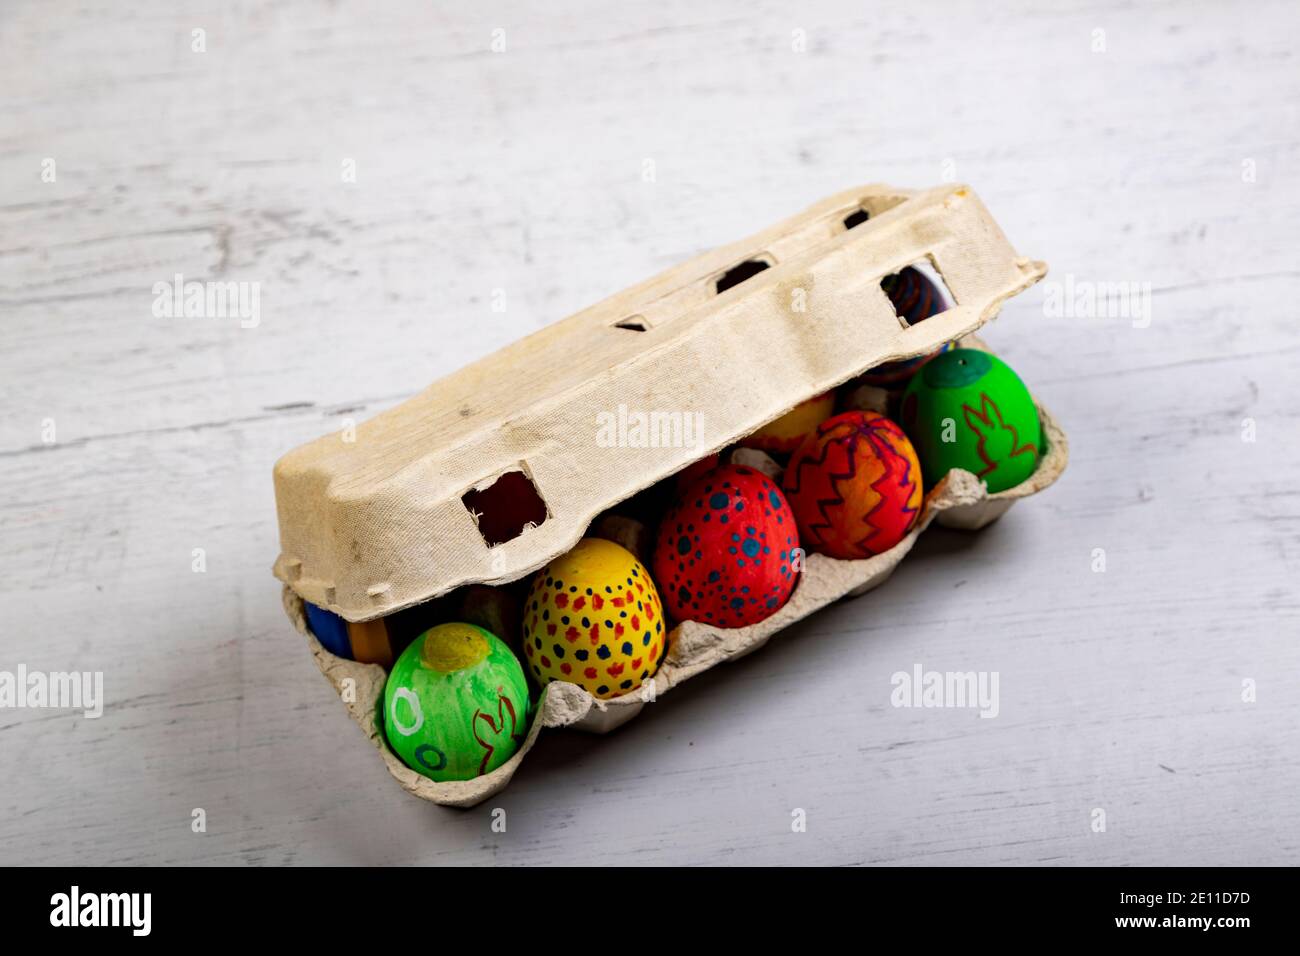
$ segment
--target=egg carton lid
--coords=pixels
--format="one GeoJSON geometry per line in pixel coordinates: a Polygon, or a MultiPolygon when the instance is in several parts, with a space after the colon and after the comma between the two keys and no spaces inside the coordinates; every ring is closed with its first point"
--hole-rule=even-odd
{"type": "Polygon", "coordinates": [[[874,184],[841,192],[752,237],[708,252],[539,331],[438,381],[414,397],[345,433],[328,434],[283,456],[273,469],[282,549],[273,573],[303,599],[356,622],[381,617],[471,583],[505,583],[527,575],[574,546],[595,516],[705,455],[725,447],[804,401],[884,362],[920,355],[974,331],[995,316],[1003,301],[1043,278],[1045,264],[1018,256],[973,190],[960,184],[916,192],[874,184]],[[882,278],[921,261],[940,275],[956,305],[913,326],[900,319],[880,284],[882,278]],[[529,503],[536,514],[503,541],[485,507],[529,517],[529,503]]]}

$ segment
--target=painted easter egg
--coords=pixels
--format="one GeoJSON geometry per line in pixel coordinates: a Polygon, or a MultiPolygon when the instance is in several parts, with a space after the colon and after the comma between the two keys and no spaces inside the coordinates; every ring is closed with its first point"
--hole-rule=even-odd
{"type": "Polygon", "coordinates": [[[309,602],[304,602],[304,610],[309,628],[325,649],[336,656],[364,663],[374,663],[386,667],[391,665],[397,653],[404,644],[397,644],[389,631],[390,618],[381,618],[363,622],[349,622],[334,613],[309,602]]]}
{"type": "Polygon", "coordinates": [[[978,350],[954,349],[931,361],[911,380],[903,396],[901,420],[919,455],[927,484],[934,484],[954,468],[962,468],[983,479],[990,493],[1016,486],[1034,471],[1043,445],[1038,412],[1031,395],[1016,373],[997,357],[978,350]]]}
{"type": "Polygon", "coordinates": [[[850,411],[824,421],[793,455],[783,477],[784,489],[798,524],[801,539],[808,549],[839,559],[864,559],[891,549],[910,531],[919,514],[923,496],[920,463],[910,441],[899,426],[885,416],[873,411],[850,411]]]}
{"type": "Polygon", "coordinates": [[[495,635],[501,635],[509,647],[518,639],[520,624],[519,597],[507,588],[476,584],[471,584],[453,593],[459,596],[459,609],[455,616],[456,620],[472,623],[495,635]]]}
{"type": "Polygon", "coordinates": [[[667,634],[661,600],[650,574],[631,552],[614,542],[598,538],[584,538],[569,552],[551,562],[534,578],[524,606],[523,643],[527,666],[540,686],[554,680],[576,683],[598,698],[612,698],[634,690],[656,671],[665,650],[667,634]]]}
{"type": "Polygon", "coordinates": [[[738,441],[741,446],[770,452],[788,453],[794,451],[814,428],[833,413],[835,401],[834,392],[828,392],[804,401],[779,418],[738,441]]]}
{"type": "Polygon", "coordinates": [[[380,618],[362,622],[347,622],[347,630],[353,660],[363,663],[378,664],[386,668],[392,665],[396,656],[396,649],[389,634],[386,619],[380,618]]]}
{"type": "Polygon", "coordinates": [[[332,654],[345,659],[352,659],[352,651],[349,639],[347,622],[340,616],[309,602],[304,602],[304,612],[310,630],[324,648],[332,654]]]}
{"type": "Polygon", "coordinates": [[[385,686],[383,719],[385,735],[393,751],[412,769],[436,781],[466,780],[488,773],[504,764],[524,741],[528,728],[529,700],[527,682],[519,662],[503,641],[484,629],[465,623],[440,624],[416,638],[397,659],[385,686]]]}
{"type": "Polygon", "coordinates": [[[907,266],[898,273],[884,278],[881,284],[898,314],[911,325],[946,310],[947,304],[942,293],[926,275],[912,266],[907,266]]]}
{"type": "MultiPolygon", "coordinates": [[[[897,314],[913,325],[943,311],[948,307],[943,295],[931,280],[917,269],[907,266],[895,275],[886,276],[881,284],[897,314]]],[[[860,376],[860,383],[885,387],[900,386],[930,359],[950,348],[950,343],[946,343],[935,352],[907,359],[885,363],[860,376]]]]}
{"type": "Polygon", "coordinates": [[[678,493],[701,476],[717,467],[720,463],[720,455],[715,453],[693,462],[680,470],[674,477],[674,486],[678,493]]]}
{"type": "Polygon", "coordinates": [[[798,574],[797,550],[800,544],[794,517],[782,492],[770,478],[751,467],[726,464],[699,478],[684,491],[662,519],[656,541],[653,568],[670,614],[677,620],[692,620],[727,628],[744,627],[768,618],[784,605],[795,587],[798,574]]]}

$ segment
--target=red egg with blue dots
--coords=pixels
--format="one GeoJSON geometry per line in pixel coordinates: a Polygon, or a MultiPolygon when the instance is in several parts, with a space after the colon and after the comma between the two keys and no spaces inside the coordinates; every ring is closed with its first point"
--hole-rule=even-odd
{"type": "Polygon", "coordinates": [[[724,465],[702,476],[686,487],[660,523],[652,565],[664,606],[677,621],[692,620],[728,629],[756,624],[774,614],[787,602],[798,580],[799,539],[794,516],[780,488],[764,474],[746,466],[724,465]]]}

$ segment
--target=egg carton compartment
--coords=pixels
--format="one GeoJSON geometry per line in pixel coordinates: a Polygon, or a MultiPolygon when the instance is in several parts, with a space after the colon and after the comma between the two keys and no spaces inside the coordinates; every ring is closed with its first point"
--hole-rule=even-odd
{"type": "MultiPolygon", "coordinates": [[[[1065,435],[1046,409],[1038,405],[1045,449],[1034,472],[1017,486],[991,495],[975,475],[955,469],[928,491],[916,523],[896,547],[866,560],[843,560],[809,553],[788,603],[759,624],[727,630],[687,620],[669,631],[664,659],[651,679],[620,697],[597,699],[575,683],[549,682],[532,706],[527,737],[506,764],[471,780],[438,783],[408,768],[387,746],[381,721],[386,669],[334,656],[310,633],[304,600],[359,625],[425,605],[474,584],[504,585],[527,578],[589,533],[618,540],[643,557],[647,534],[610,511],[811,399],[879,367],[929,354],[952,343],[983,349],[973,333],[996,315],[1003,301],[1042,278],[1046,265],[1018,256],[968,187],[955,186],[914,193],[876,185],[842,193],[761,234],[698,258],[482,360],[360,427],[352,446],[326,435],[277,462],[276,483],[282,550],[275,566],[289,619],[307,638],[315,660],[399,784],[414,795],[444,805],[470,807],[503,789],[546,727],[608,733],[697,673],[755,651],[782,629],[835,600],[865,593],[883,583],[931,522],[975,530],[997,519],[1017,500],[1047,487],[1059,477],[1069,457],[1065,435]],[[607,455],[591,448],[585,417],[620,403],[649,408],[660,393],[709,408],[716,439],[706,447],[657,449],[653,455],[607,455]],[[881,282],[923,259],[939,274],[950,307],[915,325],[896,312],[881,282]],[[513,497],[535,495],[523,515],[504,522],[479,513],[492,489],[508,479],[513,497]],[[550,376],[546,364],[596,335],[587,365],[550,376]],[[529,390],[495,388],[501,380],[534,382],[529,390]]],[[[731,458],[766,470],[780,467],[740,449],[731,458]]],[[[870,400],[889,401],[889,392],[878,388],[870,400]]]]}

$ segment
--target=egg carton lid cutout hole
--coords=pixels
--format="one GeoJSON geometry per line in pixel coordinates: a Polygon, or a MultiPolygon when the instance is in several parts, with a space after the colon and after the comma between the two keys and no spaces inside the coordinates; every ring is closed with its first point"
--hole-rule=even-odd
{"type": "Polygon", "coordinates": [[[353,443],[332,434],[295,450],[276,463],[275,480],[282,552],[274,567],[291,621],[309,639],[316,661],[403,787],[417,796],[447,805],[470,806],[502,790],[545,726],[607,732],[636,715],[646,702],[715,664],[748,654],[786,626],[840,597],[864,593],[883,582],[931,521],[972,530],[997,519],[1012,503],[1053,483],[1069,457],[1065,435],[1040,403],[1045,452],[1033,476],[1013,488],[991,495],[973,474],[955,470],[928,492],[919,522],[897,547],[870,559],[844,562],[812,553],[788,604],[759,624],[727,631],[688,621],[672,629],[665,661],[647,686],[612,700],[596,700],[575,684],[547,684],[524,744],[502,768],[469,781],[435,782],[408,769],[387,749],[377,715],[386,675],[381,667],[335,658],[309,634],[301,602],[311,601],[353,622],[375,619],[473,583],[500,584],[526,576],[573,547],[596,516],[713,451],[721,450],[797,405],[879,365],[925,354],[959,338],[967,347],[984,347],[970,334],[993,318],[1003,302],[1045,276],[1045,264],[1018,256],[971,189],[958,185],[918,192],[869,185],[838,194],[751,238],[707,253],[488,356],[358,427],[353,443]],[[704,433],[693,443],[629,449],[596,441],[599,415],[623,409],[661,410],[667,395],[675,408],[703,411],[704,433]],[[909,327],[895,312],[880,281],[919,261],[940,275],[953,303],[947,310],[909,327]],[[508,521],[489,513],[493,489],[502,481],[515,502],[533,493],[508,521]]]}

